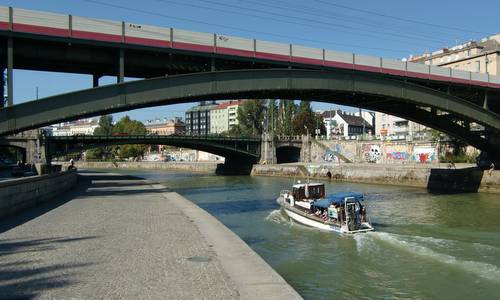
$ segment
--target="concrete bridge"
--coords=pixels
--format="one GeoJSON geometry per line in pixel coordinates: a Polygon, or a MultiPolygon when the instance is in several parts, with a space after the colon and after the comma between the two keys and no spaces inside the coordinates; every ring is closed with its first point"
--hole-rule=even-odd
{"type": "Polygon", "coordinates": [[[500,77],[349,53],[219,35],[193,32],[171,28],[161,28],[125,22],[105,21],[10,8],[0,8],[0,41],[4,59],[0,65],[7,70],[8,106],[0,110],[0,134],[4,135],[63,121],[145,107],[213,99],[260,98],[301,99],[355,106],[399,116],[436,129],[463,140],[495,157],[500,157],[500,77]],[[21,104],[15,104],[12,91],[13,81],[12,72],[14,68],[35,70],[89,74],[93,76],[93,86],[97,87],[99,76],[116,75],[118,84],[50,97],[21,104]],[[124,77],[151,78],[159,78],[123,83],[124,77]],[[479,124],[485,130],[471,131],[471,123],[479,124]]]}

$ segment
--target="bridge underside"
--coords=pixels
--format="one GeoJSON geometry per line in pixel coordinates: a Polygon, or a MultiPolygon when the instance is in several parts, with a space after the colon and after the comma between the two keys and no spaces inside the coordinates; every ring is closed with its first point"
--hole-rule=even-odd
{"type": "Polygon", "coordinates": [[[483,108],[484,94],[477,92],[459,97],[443,91],[441,87],[431,88],[399,80],[393,80],[383,77],[352,72],[308,70],[268,69],[199,73],[158,78],[125,83],[59,95],[0,109],[0,134],[3,135],[58,122],[152,106],[217,99],[258,98],[297,99],[326,102],[360,107],[383,112],[414,121],[461,139],[482,150],[500,155],[500,97],[497,91],[490,91],[488,95],[488,109],[483,108]],[[480,124],[485,130],[473,131],[470,128],[471,123],[480,124]]]}
{"type": "Polygon", "coordinates": [[[154,136],[134,136],[116,137],[94,136],[54,137],[48,137],[45,142],[52,157],[65,154],[71,152],[77,152],[98,147],[107,146],[131,144],[158,145],[166,145],[203,151],[225,157],[224,169],[219,169],[220,173],[229,174],[249,174],[251,170],[252,165],[258,162],[260,151],[260,139],[248,139],[208,137],[174,136],[154,136]]]}

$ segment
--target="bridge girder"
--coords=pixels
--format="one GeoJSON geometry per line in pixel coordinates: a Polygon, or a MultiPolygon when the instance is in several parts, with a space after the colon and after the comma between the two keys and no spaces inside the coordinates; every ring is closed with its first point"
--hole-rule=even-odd
{"type": "MultiPolygon", "coordinates": [[[[432,113],[432,109],[449,113],[459,120],[478,123],[484,126],[491,135],[500,136],[500,117],[497,112],[486,110],[475,102],[468,101],[443,92],[400,80],[392,80],[384,77],[351,72],[289,69],[267,69],[265,70],[246,70],[199,73],[135,81],[53,96],[0,109],[0,135],[3,135],[58,122],[145,107],[215,99],[257,98],[300,99],[343,104],[377,110],[412,120],[427,126],[438,129],[466,141],[482,150],[491,151],[493,146],[484,138],[475,136],[452,120],[437,118],[432,113]]],[[[498,146],[493,151],[500,153],[498,146]]]]}
{"type": "Polygon", "coordinates": [[[138,136],[131,136],[118,137],[108,136],[79,136],[57,137],[46,137],[45,142],[49,147],[51,155],[59,155],[74,151],[81,151],[97,147],[130,144],[161,145],[166,145],[186,148],[204,151],[231,159],[235,158],[245,160],[254,163],[258,161],[260,154],[260,139],[250,138],[205,137],[201,136],[158,136],[154,135],[138,136]]]}

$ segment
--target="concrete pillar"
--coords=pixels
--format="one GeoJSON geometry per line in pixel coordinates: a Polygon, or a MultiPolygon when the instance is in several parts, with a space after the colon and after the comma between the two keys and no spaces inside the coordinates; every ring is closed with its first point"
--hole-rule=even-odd
{"type": "Polygon", "coordinates": [[[268,134],[263,134],[262,136],[261,149],[260,164],[274,164],[277,162],[276,155],[276,150],[272,136],[268,134]]]}
{"type": "Polygon", "coordinates": [[[304,135],[301,137],[302,143],[302,145],[300,153],[300,161],[306,163],[311,162],[311,137],[308,135],[304,135]]]}
{"type": "Polygon", "coordinates": [[[0,108],[4,107],[5,105],[6,100],[4,96],[5,94],[5,80],[4,75],[5,71],[5,67],[1,66],[0,69],[0,108]]]}
{"type": "Polygon", "coordinates": [[[9,106],[13,105],[13,42],[12,38],[8,38],[7,49],[7,90],[8,88],[7,105],[9,106]]]}
{"type": "Polygon", "coordinates": [[[483,104],[483,108],[486,110],[490,109],[489,108],[488,98],[488,94],[489,93],[485,92],[483,104]]]}
{"type": "Polygon", "coordinates": [[[117,83],[123,83],[124,81],[124,75],[125,69],[124,71],[125,56],[124,49],[120,49],[119,54],[119,70],[118,74],[117,83]]]}
{"type": "Polygon", "coordinates": [[[93,74],[93,88],[95,88],[99,86],[99,82],[100,76],[95,74],[93,74]]]}
{"type": "Polygon", "coordinates": [[[211,60],[211,72],[212,72],[216,71],[216,67],[215,60],[213,57],[211,60]]]}

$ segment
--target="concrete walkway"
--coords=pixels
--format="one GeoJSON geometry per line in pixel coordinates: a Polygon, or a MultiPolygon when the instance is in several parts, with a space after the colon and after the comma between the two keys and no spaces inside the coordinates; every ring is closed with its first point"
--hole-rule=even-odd
{"type": "Polygon", "coordinates": [[[296,299],[300,297],[287,283],[238,237],[213,217],[189,201],[159,185],[154,185],[142,180],[122,175],[98,173],[84,173],[78,189],[47,204],[0,222],[0,298],[17,298],[86,299],[105,298],[146,299],[296,299]]]}

